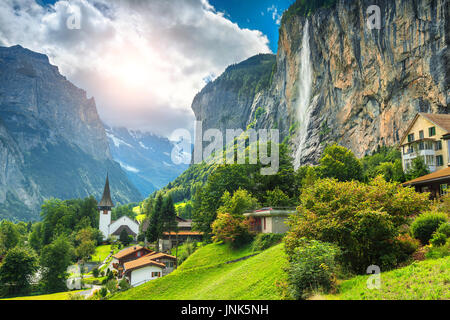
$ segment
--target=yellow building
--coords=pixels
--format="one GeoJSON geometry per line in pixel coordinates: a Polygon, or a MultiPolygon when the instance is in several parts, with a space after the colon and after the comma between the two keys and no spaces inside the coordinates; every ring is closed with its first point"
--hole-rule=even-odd
{"type": "Polygon", "coordinates": [[[430,171],[433,172],[444,168],[450,165],[450,114],[436,114],[418,113],[412,121],[401,140],[400,146],[402,154],[403,171],[408,171],[414,158],[421,156],[424,160],[430,171]]]}

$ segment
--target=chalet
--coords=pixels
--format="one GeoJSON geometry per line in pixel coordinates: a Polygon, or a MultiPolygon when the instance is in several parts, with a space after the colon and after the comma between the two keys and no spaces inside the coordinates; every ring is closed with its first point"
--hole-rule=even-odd
{"type": "Polygon", "coordinates": [[[125,263],[124,268],[125,266],[124,275],[132,287],[137,286],[144,283],[158,278],[162,276],[163,269],[165,268],[165,264],[152,260],[150,257],[147,256],[131,261],[125,263]]]}
{"type": "Polygon", "coordinates": [[[111,210],[114,205],[111,199],[108,174],[107,175],[102,198],[98,205],[99,215],[99,229],[102,233],[105,241],[110,235],[120,236],[120,233],[124,230],[135,239],[139,232],[139,223],[136,221],[126,216],[123,216],[118,219],[114,221],[111,221],[111,210]]]}
{"type": "Polygon", "coordinates": [[[447,167],[431,173],[427,175],[417,178],[407,182],[403,183],[403,186],[410,186],[414,187],[417,192],[430,192],[430,198],[438,198],[447,194],[450,193],[450,166],[447,167]]]}
{"type": "Polygon", "coordinates": [[[412,160],[422,156],[430,172],[434,172],[445,168],[449,162],[450,158],[450,114],[436,114],[418,113],[409,125],[400,141],[400,146],[402,157],[402,165],[405,172],[409,170],[412,164],[412,160]]]}
{"type": "Polygon", "coordinates": [[[158,253],[152,252],[140,258],[124,263],[124,275],[128,280],[131,286],[137,286],[144,283],[149,281],[166,275],[173,271],[176,267],[176,257],[163,253],[158,253]]]}
{"type": "MultiPolygon", "coordinates": [[[[203,236],[201,232],[192,231],[192,220],[188,219],[184,219],[178,216],[176,217],[178,232],[164,232],[158,244],[159,250],[164,252],[168,251],[177,245],[184,243],[188,238],[194,241],[201,241],[203,236]]],[[[149,223],[147,218],[142,224],[142,232],[145,232],[147,230],[149,223]]]]}
{"type": "Polygon", "coordinates": [[[142,257],[151,253],[154,253],[154,251],[138,245],[134,245],[136,246],[129,247],[122,250],[111,257],[113,258],[112,263],[113,267],[119,272],[119,278],[122,277],[123,272],[125,263],[138,259],[142,257]]]}
{"type": "Polygon", "coordinates": [[[250,229],[255,232],[262,233],[286,233],[289,229],[286,223],[288,216],[296,212],[294,208],[276,208],[266,207],[250,212],[244,213],[244,216],[248,218],[250,223],[250,229]]]}

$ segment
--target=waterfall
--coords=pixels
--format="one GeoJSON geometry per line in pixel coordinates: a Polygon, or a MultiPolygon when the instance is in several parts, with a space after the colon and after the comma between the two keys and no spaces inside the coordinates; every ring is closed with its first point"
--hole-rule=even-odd
{"type": "Polygon", "coordinates": [[[299,86],[299,93],[296,114],[299,127],[298,132],[298,145],[295,157],[294,166],[296,170],[300,165],[300,158],[305,142],[307,133],[307,129],[311,113],[311,105],[310,103],[312,87],[312,81],[313,73],[311,63],[311,54],[309,40],[310,40],[309,33],[309,23],[307,19],[303,29],[302,45],[300,55],[299,86]]]}

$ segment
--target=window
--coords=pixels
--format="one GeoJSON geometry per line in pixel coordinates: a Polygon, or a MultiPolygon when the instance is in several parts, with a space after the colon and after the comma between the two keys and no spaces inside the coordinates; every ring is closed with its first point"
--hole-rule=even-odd
{"type": "Polygon", "coordinates": [[[419,150],[424,150],[425,149],[424,144],[423,140],[422,142],[421,140],[419,143],[419,150]]]}
{"type": "Polygon", "coordinates": [[[426,155],[426,159],[425,160],[427,165],[433,165],[434,167],[435,163],[435,157],[431,155],[426,155]]]}
{"type": "Polygon", "coordinates": [[[408,142],[410,142],[414,141],[414,133],[410,134],[408,136],[408,142]]]}
{"type": "Polygon", "coordinates": [[[420,131],[419,132],[419,137],[420,139],[424,139],[424,131],[422,130],[420,131]]]}
{"type": "Polygon", "coordinates": [[[436,165],[438,166],[442,166],[443,164],[443,157],[442,155],[438,155],[437,157],[436,155],[436,165]]]}
{"type": "Polygon", "coordinates": [[[442,150],[442,141],[440,140],[438,141],[436,141],[435,146],[435,150],[442,150]]]}
{"type": "Polygon", "coordinates": [[[431,137],[435,135],[436,135],[436,129],[435,127],[431,127],[430,129],[429,127],[429,136],[431,137]]]}
{"type": "Polygon", "coordinates": [[[138,251],[136,254],[137,257],[140,257],[141,255],[141,251],[138,251]]]}
{"type": "Polygon", "coordinates": [[[448,192],[448,184],[441,184],[440,187],[440,195],[443,196],[447,194],[448,192]]]}
{"type": "Polygon", "coordinates": [[[160,272],[152,272],[152,278],[155,277],[160,277],[160,272]]]}

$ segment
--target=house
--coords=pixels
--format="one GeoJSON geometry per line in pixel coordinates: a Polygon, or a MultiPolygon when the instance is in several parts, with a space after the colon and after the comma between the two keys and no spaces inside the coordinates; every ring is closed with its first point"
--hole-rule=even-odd
{"type": "Polygon", "coordinates": [[[114,221],[111,221],[111,210],[114,205],[111,199],[108,174],[107,175],[102,198],[98,205],[99,215],[99,229],[103,235],[103,239],[106,240],[110,235],[119,236],[123,229],[124,230],[135,239],[139,232],[139,223],[136,221],[126,216],[123,216],[118,219],[114,221]]]}
{"type": "MultiPolygon", "coordinates": [[[[192,220],[188,219],[184,219],[178,216],[176,217],[178,232],[164,232],[158,243],[159,250],[165,252],[170,250],[177,245],[181,244],[187,240],[188,238],[194,241],[201,241],[204,235],[200,232],[192,231],[192,220]]],[[[142,232],[146,232],[149,222],[147,218],[142,224],[142,232]]]]}
{"type": "Polygon", "coordinates": [[[138,245],[134,245],[136,246],[129,247],[122,250],[111,257],[113,258],[112,263],[113,267],[119,272],[119,278],[122,277],[123,272],[124,270],[124,266],[126,262],[132,261],[140,258],[151,253],[155,252],[147,248],[138,245]]]}
{"type": "Polygon", "coordinates": [[[449,162],[450,158],[450,114],[436,114],[418,113],[409,125],[406,131],[400,141],[400,146],[402,158],[403,171],[408,171],[411,166],[412,160],[419,156],[423,158],[430,172],[440,170],[445,168],[449,162]]]}
{"type": "Polygon", "coordinates": [[[262,233],[285,233],[290,229],[286,223],[288,216],[296,212],[295,208],[276,208],[266,207],[250,212],[244,213],[244,216],[248,218],[250,222],[250,229],[255,232],[262,233]]]}
{"type": "Polygon", "coordinates": [[[153,280],[162,276],[163,269],[165,268],[165,264],[152,260],[150,257],[146,256],[145,257],[131,261],[125,263],[124,268],[124,275],[128,280],[131,286],[137,286],[146,282],[153,280]]]}
{"type": "Polygon", "coordinates": [[[450,166],[431,173],[427,175],[409,181],[402,184],[404,186],[410,186],[414,187],[417,192],[430,192],[431,198],[437,198],[441,196],[445,195],[450,192],[450,166]]]}
{"type": "Polygon", "coordinates": [[[137,286],[144,283],[166,275],[173,271],[176,267],[176,257],[163,253],[159,252],[159,253],[152,252],[140,258],[124,263],[124,275],[128,280],[131,286],[137,286]]]}

